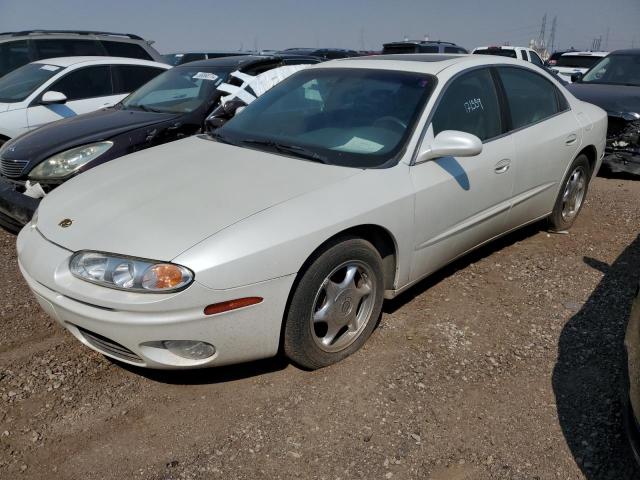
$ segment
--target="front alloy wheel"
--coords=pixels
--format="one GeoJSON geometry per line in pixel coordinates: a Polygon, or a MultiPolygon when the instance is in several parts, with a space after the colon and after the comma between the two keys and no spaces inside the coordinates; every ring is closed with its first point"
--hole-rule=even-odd
{"type": "Polygon", "coordinates": [[[321,368],[336,362],[357,351],[366,341],[375,327],[381,311],[384,290],[382,260],[377,250],[367,241],[357,238],[348,238],[331,244],[315,257],[301,277],[293,293],[286,319],[284,339],[284,349],[287,356],[300,366],[311,369],[321,368]]]}

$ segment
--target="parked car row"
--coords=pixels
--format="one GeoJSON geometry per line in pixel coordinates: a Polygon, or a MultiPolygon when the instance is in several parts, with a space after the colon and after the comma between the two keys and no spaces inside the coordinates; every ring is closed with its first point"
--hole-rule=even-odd
{"type": "MultiPolygon", "coordinates": [[[[640,173],[640,51],[564,52],[545,63],[534,49],[510,46],[479,47],[471,51],[444,41],[404,41],[385,44],[381,55],[363,57],[354,50],[294,48],[276,52],[181,52],[161,58],[148,42],[134,35],[97,32],[32,31],[0,34],[0,144],[0,225],[18,233],[19,268],[43,309],[86,346],[122,362],[150,368],[171,369],[207,367],[264,358],[282,351],[294,362],[310,370],[330,365],[359,350],[375,327],[385,298],[392,298],[456,258],[504,234],[536,220],[546,219],[553,231],[570,229],[584,204],[590,181],[603,163],[613,171],[640,173]]],[[[638,379],[637,304],[627,332],[630,436],[637,439],[638,379]]]]}

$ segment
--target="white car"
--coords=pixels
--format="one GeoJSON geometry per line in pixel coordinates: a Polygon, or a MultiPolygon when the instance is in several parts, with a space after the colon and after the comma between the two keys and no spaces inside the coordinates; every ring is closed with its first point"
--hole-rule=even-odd
{"type": "Polygon", "coordinates": [[[478,47],[473,50],[471,54],[477,54],[501,56],[509,58],[520,59],[534,64],[543,68],[544,63],[536,51],[530,48],[513,46],[486,46],[484,47],[478,47]]]}
{"type": "Polygon", "coordinates": [[[95,168],[71,180],[45,197],[31,223],[20,232],[17,243],[20,269],[42,307],[85,345],[126,363],[155,368],[189,368],[228,364],[273,356],[281,349],[296,364],[315,369],[335,362],[358,350],[375,328],[384,298],[393,298],[439,268],[480,245],[531,222],[547,218],[555,231],[569,229],[581,209],[590,180],[600,167],[608,119],[602,109],[576,99],[551,76],[535,66],[501,57],[415,55],[336,60],[296,73],[264,94],[213,134],[196,136],[129,155],[95,168]]]}
{"type": "Polygon", "coordinates": [[[171,67],[167,64],[130,58],[110,57],[80,57],[76,56],[41,60],[25,65],[0,78],[0,144],[25,132],[53,121],[115,105],[133,91],[148,81],[171,67]]]}
{"type": "Polygon", "coordinates": [[[554,66],[550,67],[552,69],[556,71],[562,79],[572,84],[572,75],[579,73],[584,74],[601,59],[609,54],[609,52],[587,51],[582,52],[577,51],[575,52],[568,52],[561,55],[557,60],[554,66]]]}

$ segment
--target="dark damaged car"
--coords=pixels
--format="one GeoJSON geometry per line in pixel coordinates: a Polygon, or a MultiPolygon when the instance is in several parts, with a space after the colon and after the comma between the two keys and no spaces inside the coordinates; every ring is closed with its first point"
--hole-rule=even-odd
{"type": "Polygon", "coordinates": [[[572,77],[573,83],[567,87],[577,98],[594,104],[604,109],[608,114],[607,144],[603,166],[614,173],[628,173],[640,175],[640,49],[614,51],[601,60],[583,75],[577,73],[572,77]]]}
{"type": "Polygon", "coordinates": [[[43,196],[70,178],[98,165],[134,152],[189,136],[201,131],[207,118],[220,104],[220,98],[230,93],[217,88],[223,84],[241,87],[242,81],[230,74],[236,71],[251,77],[282,66],[318,63],[318,58],[282,55],[278,56],[237,56],[193,62],[176,67],[150,81],[113,107],[63,120],[47,125],[9,141],[0,150],[0,226],[15,233],[30,220],[43,196]]]}

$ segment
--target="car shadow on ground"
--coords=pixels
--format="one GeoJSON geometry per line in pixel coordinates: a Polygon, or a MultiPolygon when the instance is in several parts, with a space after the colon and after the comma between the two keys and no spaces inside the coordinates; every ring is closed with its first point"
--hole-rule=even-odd
{"type": "Polygon", "coordinates": [[[623,342],[640,265],[640,236],[638,236],[611,265],[589,257],[583,258],[586,264],[604,273],[603,277],[588,299],[563,327],[558,344],[558,355],[552,378],[559,422],[568,446],[583,474],[590,480],[616,480],[636,478],[640,475],[634,464],[623,426],[623,403],[622,384],[626,359],[623,342]]]}
{"type": "Polygon", "coordinates": [[[392,314],[403,306],[422,294],[438,283],[470,265],[479,261],[509,246],[533,236],[538,233],[547,229],[547,221],[543,220],[519,229],[509,234],[490,242],[474,251],[469,253],[422,280],[393,299],[385,301],[383,308],[383,312],[387,314],[392,314]]]}
{"type": "Polygon", "coordinates": [[[108,358],[108,360],[132,373],[156,382],[177,385],[198,385],[224,383],[263,375],[285,369],[289,364],[288,360],[281,354],[276,357],[261,360],[225,366],[188,370],[155,370],[138,367],[108,358]]]}

